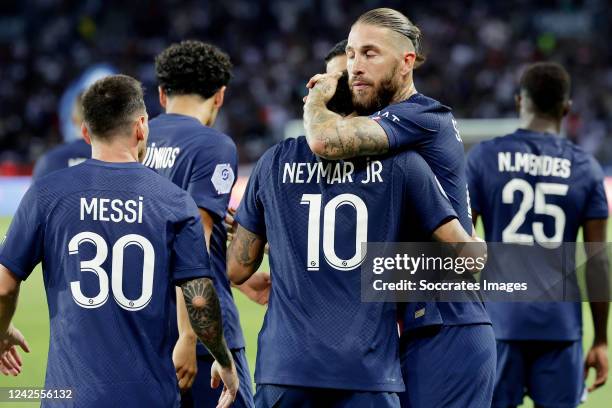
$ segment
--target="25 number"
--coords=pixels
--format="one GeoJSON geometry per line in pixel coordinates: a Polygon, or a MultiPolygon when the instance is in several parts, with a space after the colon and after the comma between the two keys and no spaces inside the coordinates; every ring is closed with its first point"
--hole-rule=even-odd
{"type": "MultiPolygon", "coordinates": [[[[152,299],[155,255],[154,249],[150,241],[141,235],[131,234],[122,237],[115,243],[112,249],[112,289],[113,295],[119,306],[129,311],[137,311],[145,308],[152,299]],[[142,248],[143,254],[143,270],[142,289],[140,297],[136,299],[128,299],[123,292],[123,265],[125,249],[132,245],[142,248]]],[[[99,308],[109,299],[109,280],[107,272],[101,267],[108,255],[108,245],[102,236],[93,232],[81,232],[73,237],[68,244],[69,254],[73,255],[78,254],[79,246],[83,243],[92,243],[96,249],[96,254],[93,259],[80,262],[80,271],[93,273],[98,277],[100,290],[96,296],[90,297],[83,295],[79,281],[72,281],[70,285],[73,299],[80,306],[86,308],[99,308]]]]}
{"type": "Polygon", "coordinates": [[[566,215],[561,207],[546,202],[546,195],[566,196],[568,189],[568,185],[556,183],[535,183],[535,191],[529,183],[522,179],[513,179],[506,184],[502,191],[502,203],[511,205],[514,201],[514,192],[519,191],[522,195],[522,199],[518,211],[502,233],[502,241],[512,243],[533,244],[535,237],[535,242],[548,248],[555,248],[559,246],[563,238],[564,230],[566,222],[566,215]],[[542,222],[533,222],[532,227],[532,231],[533,235],[518,233],[518,229],[525,223],[527,212],[533,208],[535,214],[547,215],[554,218],[555,227],[553,236],[549,237],[544,232],[544,227],[542,222]]]}

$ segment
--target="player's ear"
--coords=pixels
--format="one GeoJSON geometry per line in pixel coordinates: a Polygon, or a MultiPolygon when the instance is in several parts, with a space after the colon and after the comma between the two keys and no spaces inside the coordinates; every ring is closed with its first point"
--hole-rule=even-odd
{"type": "Polygon", "coordinates": [[[564,117],[569,114],[572,104],[572,100],[567,100],[564,104],[562,112],[562,117],[564,117]]]}
{"type": "Polygon", "coordinates": [[[81,127],[81,131],[83,138],[86,142],[87,144],[91,145],[91,140],[87,127],[84,122],[82,122],[81,127]]]}
{"type": "Polygon", "coordinates": [[[521,107],[522,99],[520,94],[515,94],[514,98],[515,102],[515,105],[516,111],[520,113],[521,109],[521,107]]]}
{"type": "Polygon", "coordinates": [[[414,69],[414,65],[416,60],[416,53],[413,51],[407,51],[409,52],[404,52],[400,72],[402,76],[406,76],[407,75],[414,69]]]}
{"type": "Polygon", "coordinates": [[[146,140],[148,127],[147,120],[146,116],[144,114],[143,116],[139,116],[138,120],[136,124],[136,133],[137,139],[138,141],[142,140],[146,140]]]}
{"type": "Polygon", "coordinates": [[[158,86],[159,101],[161,106],[165,109],[166,108],[167,100],[167,95],[166,93],[161,86],[158,86]]]}
{"type": "Polygon", "coordinates": [[[224,94],[227,86],[223,86],[215,93],[214,98],[214,105],[218,110],[223,105],[224,99],[224,94]]]}

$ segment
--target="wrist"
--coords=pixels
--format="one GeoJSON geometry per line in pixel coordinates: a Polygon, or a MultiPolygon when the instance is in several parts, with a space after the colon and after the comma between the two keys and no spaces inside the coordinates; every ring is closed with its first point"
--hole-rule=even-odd
{"type": "Polygon", "coordinates": [[[179,340],[185,341],[191,344],[195,345],[197,342],[197,337],[195,333],[191,330],[187,330],[185,331],[179,335],[179,340]]]}
{"type": "Polygon", "coordinates": [[[324,107],[326,106],[326,102],[322,96],[323,95],[321,95],[317,93],[313,93],[309,94],[305,105],[305,109],[308,109],[309,107],[316,108],[324,107]]]}
{"type": "Polygon", "coordinates": [[[608,347],[607,346],[607,337],[605,336],[596,336],[593,342],[593,347],[602,346],[608,347]]]}

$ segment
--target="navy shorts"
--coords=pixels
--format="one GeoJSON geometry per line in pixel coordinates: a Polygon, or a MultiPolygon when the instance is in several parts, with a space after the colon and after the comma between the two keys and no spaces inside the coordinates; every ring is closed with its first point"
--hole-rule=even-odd
{"type": "Polygon", "coordinates": [[[255,404],[257,408],[400,408],[399,401],[397,393],[387,392],[362,392],[358,391],[303,387],[263,384],[257,386],[257,391],[255,395],[255,404]]]}
{"type": "Polygon", "coordinates": [[[506,408],[520,405],[525,395],[529,395],[532,400],[539,406],[546,408],[574,408],[580,404],[584,391],[584,378],[582,348],[581,341],[497,341],[497,379],[494,392],[493,407],[506,408]]]}
{"type": "MultiPolygon", "coordinates": [[[[210,385],[210,372],[214,359],[208,354],[203,356],[198,356],[198,371],[195,380],[191,389],[181,394],[181,408],[215,408],[223,388],[223,383],[217,389],[212,389],[210,385]]],[[[254,408],[254,403],[251,384],[252,382],[244,348],[232,350],[232,353],[240,383],[238,392],[233,407],[242,408],[254,408]]]]}
{"type": "Polygon", "coordinates": [[[399,394],[402,408],[467,408],[490,408],[495,381],[496,365],[496,347],[493,329],[488,323],[456,326],[432,326],[421,329],[416,333],[411,333],[402,337],[401,346],[401,365],[406,391],[399,394]]]}

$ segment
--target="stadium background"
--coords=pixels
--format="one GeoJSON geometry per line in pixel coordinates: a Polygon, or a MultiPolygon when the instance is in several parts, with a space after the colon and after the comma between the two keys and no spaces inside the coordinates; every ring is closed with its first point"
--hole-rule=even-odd
{"type": "MultiPolygon", "coordinates": [[[[236,205],[253,162],[270,146],[288,135],[300,134],[301,100],[307,78],[323,69],[322,58],[333,44],[346,37],[352,21],[365,10],[382,5],[402,10],[423,30],[427,63],[415,73],[416,89],[453,107],[467,148],[482,138],[492,137],[516,126],[513,97],[521,68],[531,61],[552,60],[565,64],[573,78],[572,112],[564,124],[564,134],[596,156],[610,177],[612,170],[612,50],[608,40],[612,33],[612,10],[607,0],[483,1],[440,1],[436,2],[316,0],[143,1],[95,0],[12,0],[0,2],[0,234],[7,230],[10,218],[29,182],[33,163],[49,148],[75,136],[64,123],[65,110],[70,104],[68,89],[82,82],[84,73],[95,66],[130,74],[141,80],[147,89],[146,102],[151,118],[159,113],[152,58],[171,42],[192,37],[213,43],[227,51],[236,67],[216,127],[232,136],[238,145],[241,167],[233,201],[236,205]]],[[[0,386],[42,386],[48,342],[48,313],[39,270],[23,286],[16,321],[28,339],[34,352],[25,357],[24,373],[16,378],[0,377],[0,386]]],[[[257,335],[265,309],[236,294],[248,346],[247,353],[253,371],[257,335]]],[[[609,407],[612,402],[612,385],[593,393],[585,407],[609,407]]],[[[590,314],[585,303],[585,345],[592,340],[590,314]]],[[[608,195],[612,199],[612,179],[607,179],[608,195]]]]}

